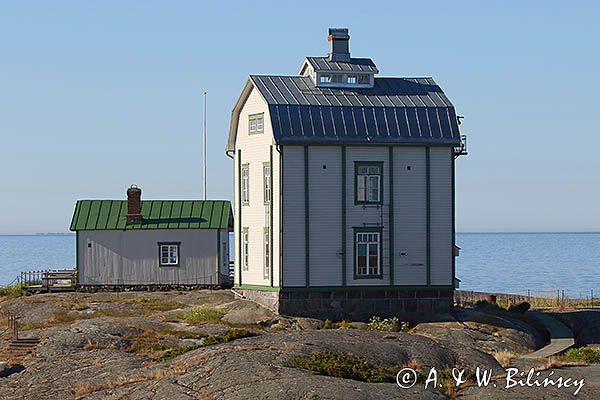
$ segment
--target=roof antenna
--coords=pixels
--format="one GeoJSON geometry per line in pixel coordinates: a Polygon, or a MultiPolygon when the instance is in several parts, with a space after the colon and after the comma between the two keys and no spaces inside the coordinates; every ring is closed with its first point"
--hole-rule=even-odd
{"type": "Polygon", "coordinates": [[[207,200],[207,159],[206,161],[207,154],[206,150],[207,146],[207,93],[205,90],[204,95],[204,102],[203,106],[204,110],[203,115],[204,118],[203,123],[203,188],[204,200],[207,200]]]}

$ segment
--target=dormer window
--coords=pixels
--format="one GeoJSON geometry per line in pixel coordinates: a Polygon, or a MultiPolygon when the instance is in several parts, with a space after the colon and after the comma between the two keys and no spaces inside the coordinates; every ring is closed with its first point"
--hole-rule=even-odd
{"type": "Polygon", "coordinates": [[[361,84],[370,84],[370,75],[366,74],[360,74],[362,75],[358,75],[358,83],[361,84]]]}
{"type": "Polygon", "coordinates": [[[355,75],[348,75],[347,78],[347,83],[350,84],[356,84],[357,82],[357,76],[355,75]]]}
{"type": "Polygon", "coordinates": [[[323,74],[321,75],[320,76],[320,83],[331,83],[332,81],[332,76],[327,74],[323,74]]]}

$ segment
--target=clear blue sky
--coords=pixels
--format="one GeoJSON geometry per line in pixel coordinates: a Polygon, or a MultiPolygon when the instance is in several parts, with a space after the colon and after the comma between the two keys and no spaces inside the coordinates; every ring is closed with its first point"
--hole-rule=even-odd
{"type": "Polygon", "coordinates": [[[373,57],[383,76],[433,76],[465,117],[462,130],[469,138],[469,155],[457,161],[457,222],[459,231],[600,231],[600,8],[597,2],[519,1],[366,2],[362,1],[297,2],[293,7],[280,1],[259,3],[138,1],[98,2],[0,2],[0,233],[66,232],[76,198],[123,198],[125,190],[132,182],[142,187],[144,198],[198,198],[202,195],[201,174],[202,92],[209,92],[209,198],[232,198],[232,162],[223,154],[231,109],[249,73],[296,74],[305,55],[324,55],[327,48],[326,33],[329,26],[349,27],[353,56],[373,57]]]}

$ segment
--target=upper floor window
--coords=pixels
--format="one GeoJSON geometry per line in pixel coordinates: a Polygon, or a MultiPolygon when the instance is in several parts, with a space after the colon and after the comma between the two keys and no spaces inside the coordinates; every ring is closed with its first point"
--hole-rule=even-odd
{"type": "Polygon", "coordinates": [[[248,164],[244,164],[241,169],[241,195],[242,205],[248,205],[249,203],[249,166],[248,164]]]}
{"type": "Polygon", "coordinates": [[[326,74],[322,74],[319,79],[320,83],[331,83],[332,81],[332,75],[326,74]]]}
{"type": "Polygon", "coordinates": [[[179,266],[179,243],[158,243],[159,247],[159,266],[179,266]]]}
{"type": "Polygon", "coordinates": [[[357,162],[355,165],[355,199],[357,204],[382,203],[383,180],[382,177],[383,163],[379,162],[357,162]]]}
{"type": "Polygon", "coordinates": [[[361,84],[370,84],[370,76],[366,74],[360,74],[362,75],[358,75],[358,83],[361,84]]]}
{"type": "Polygon", "coordinates": [[[357,82],[357,76],[355,75],[348,75],[347,78],[347,83],[350,84],[356,84],[357,82]]]}
{"type": "Polygon", "coordinates": [[[264,113],[258,113],[260,114],[255,114],[249,115],[249,134],[262,133],[264,132],[264,113]]]}
{"type": "Polygon", "coordinates": [[[264,201],[265,205],[270,203],[271,195],[271,168],[270,163],[264,163],[263,166],[263,193],[264,201]]]}

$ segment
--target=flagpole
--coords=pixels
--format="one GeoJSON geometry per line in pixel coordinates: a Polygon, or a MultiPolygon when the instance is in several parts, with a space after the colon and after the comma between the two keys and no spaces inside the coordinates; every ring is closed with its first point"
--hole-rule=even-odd
{"type": "Polygon", "coordinates": [[[207,200],[207,159],[206,161],[207,153],[206,149],[207,147],[207,92],[204,92],[204,105],[203,138],[203,188],[204,200],[207,200]]]}

